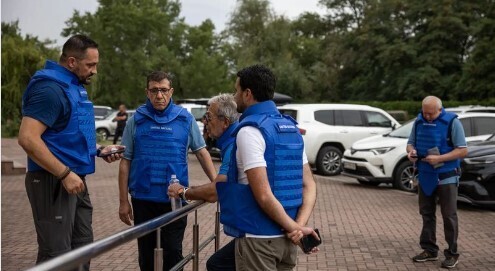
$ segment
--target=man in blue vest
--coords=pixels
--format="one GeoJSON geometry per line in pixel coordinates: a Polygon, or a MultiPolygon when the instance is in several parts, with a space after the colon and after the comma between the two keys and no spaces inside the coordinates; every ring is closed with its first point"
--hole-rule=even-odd
{"type": "MultiPolygon", "coordinates": [[[[87,93],[83,85],[90,83],[92,76],[96,74],[99,59],[98,45],[85,35],[75,35],[67,40],[63,47],[62,54],[58,63],[51,61],[46,62],[44,69],[37,71],[32,78],[23,96],[22,107],[23,116],[19,132],[18,142],[28,155],[28,170],[25,181],[26,190],[31,206],[37,234],[38,246],[37,263],[50,259],[93,241],[92,220],[92,207],[85,180],[85,176],[95,171],[95,156],[122,147],[113,145],[105,147],[96,144],[96,137],[93,104],[88,99],[87,93]]],[[[104,158],[108,163],[120,159],[121,155],[112,154],[104,158]]],[[[89,262],[84,267],[89,270],[89,262]]]]}
{"type": "Polygon", "coordinates": [[[413,257],[413,261],[418,262],[432,261],[437,260],[439,247],[436,243],[436,210],[437,198],[440,205],[444,224],[444,235],[449,248],[444,250],[445,259],[440,266],[444,268],[452,268],[457,265],[459,256],[457,249],[458,228],[457,207],[457,197],[460,169],[460,159],[467,155],[467,146],[463,128],[456,114],[447,112],[443,109],[441,100],[434,96],[427,96],[422,103],[422,110],[414,124],[407,146],[408,157],[410,161],[417,164],[419,175],[419,210],[423,220],[423,225],[420,240],[420,246],[425,251],[413,257]]]}
{"type": "MultiPolygon", "coordinates": [[[[146,104],[139,107],[133,117],[129,119],[123,134],[122,143],[126,148],[119,170],[119,197],[120,201],[119,214],[121,220],[131,226],[131,219],[137,225],[171,211],[171,204],[167,192],[171,176],[175,175],[182,185],[188,187],[188,175],[187,158],[189,148],[193,151],[210,180],[214,180],[216,175],[214,167],[199,128],[193,116],[185,109],[174,104],[172,98],[173,91],[171,78],[166,72],[156,71],[147,76],[146,93],[147,97],[146,104]],[[132,209],[128,199],[129,192],[131,196],[132,209]]],[[[182,242],[188,217],[184,217],[162,228],[161,241],[163,249],[163,270],[168,270],[182,260],[182,242]]],[[[138,239],[139,263],[142,271],[153,270],[154,264],[153,256],[156,245],[156,234],[152,233],[138,239]]]]}
{"type": "Polygon", "coordinates": [[[229,235],[235,237],[235,256],[236,270],[291,270],[295,266],[297,259],[297,246],[304,235],[312,235],[318,238],[313,229],[305,226],[316,202],[316,187],[304,150],[304,142],[294,120],[279,113],[273,101],[276,79],[271,70],[261,65],[255,65],[243,69],[237,73],[235,100],[238,112],[243,113],[240,118],[239,125],[232,133],[236,137],[227,182],[216,183],[218,197],[221,208],[221,221],[224,225],[224,231],[229,235]]]}
{"type": "MultiPolygon", "coordinates": [[[[194,187],[187,187],[177,184],[169,186],[168,193],[170,197],[180,197],[185,200],[204,200],[212,203],[217,201],[216,187],[215,186],[216,182],[225,182],[227,179],[227,173],[229,168],[232,149],[234,144],[235,138],[231,136],[232,132],[238,126],[238,115],[233,95],[229,94],[221,94],[211,98],[208,102],[209,107],[205,115],[206,123],[205,122],[206,131],[209,137],[216,140],[216,146],[220,149],[222,161],[220,168],[214,182],[194,187]]],[[[208,271],[235,270],[235,243],[233,239],[227,244],[212,255],[208,260],[206,265],[208,271]]]]}

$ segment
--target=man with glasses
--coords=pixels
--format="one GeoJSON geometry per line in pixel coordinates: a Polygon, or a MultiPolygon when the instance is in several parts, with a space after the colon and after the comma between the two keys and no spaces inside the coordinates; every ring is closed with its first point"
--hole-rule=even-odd
{"type": "MultiPolygon", "coordinates": [[[[119,197],[120,201],[119,214],[121,221],[130,226],[133,219],[135,225],[142,223],[171,211],[171,204],[166,192],[172,175],[176,175],[182,185],[188,186],[188,177],[187,162],[188,148],[193,151],[209,179],[213,181],[216,175],[214,167],[204,141],[194,117],[185,109],[174,104],[172,98],[173,91],[171,78],[166,72],[156,71],[148,75],[146,91],[147,99],[145,104],[139,107],[133,117],[129,119],[123,134],[122,143],[126,148],[119,170],[119,197]],[[132,209],[127,195],[131,195],[132,209]]],[[[186,216],[162,228],[161,243],[163,250],[163,270],[168,270],[182,260],[182,242],[187,221],[186,216]]],[[[151,233],[138,239],[139,263],[141,270],[154,270],[154,250],[156,246],[156,233],[151,233]]]]}
{"type": "MultiPolygon", "coordinates": [[[[214,182],[194,187],[185,187],[178,184],[171,185],[168,190],[169,197],[180,197],[185,200],[204,200],[210,202],[217,202],[217,197],[215,184],[218,182],[224,182],[227,178],[227,174],[230,164],[230,158],[235,138],[231,136],[232,132],[238,125],[238,116],[236,104],[231,94],[221,94],[212,98],[208,102],[209,108],[205,115],[205,125],[208,136],[216,140],[217,147],[220,148],[222,163],[214,182]]],[[[211,256],[207,262],[207,271],[226,270],[235,270],[235,242],[233,240],[226,245],[211,256]]]]}

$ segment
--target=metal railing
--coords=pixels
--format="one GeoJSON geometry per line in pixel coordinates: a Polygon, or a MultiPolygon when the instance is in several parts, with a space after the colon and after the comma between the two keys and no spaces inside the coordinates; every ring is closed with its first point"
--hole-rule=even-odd
{"type": "Polygon", "coordinates": [[[161,271],[163,262],[160,240],[160,228],[175,221],[184,216],[194,211],[195,213],[193,228],[193,247],[191,253],[185,256],[183,260],[175,265],[172,270],[178,270],[184,267],[189,261],[193,260],[193,270],[197,271],[199,263],[199,252],[204,248],[213,240],[215,240],[215,252],[219,247],[219,234],[220,230],[219,219],[219,212],[218,203],[215,219],[215,233],[199,244],[199,226],[197,222],[197,210],[206,205],[207,203],[203,201],[196,201],[175,211],[167,213],[151,220],[107,237],[84,246],[28,269],[27,271],[64,270],[76,269],[83,270],[83,265],[91,259],[128,242],[143,236],[153,231],[156,231],[157,237],[157,247],[155,250],[155,271],[161,271]]]}

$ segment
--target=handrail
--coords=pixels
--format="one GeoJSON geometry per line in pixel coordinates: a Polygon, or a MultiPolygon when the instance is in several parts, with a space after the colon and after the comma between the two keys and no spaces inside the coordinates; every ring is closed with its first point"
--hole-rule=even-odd
{"type": "MultiPolygon", "coordinates": [[[[175,221],[184,216],[206,205],[206,202],[202,201],[196,201],[175,211],[170,212],[141,224],[122,231],[92,243],[76,249],[33,267],[26,270],[27,271],[63,270],[67,270],[79,267],[81,271],[82,265],[93,258],[123,244],[145,235],[170,223],[175,221]]],[[[193,253],[192,257],[188,256],[189,259],[197,260],[198,256],[193,253]]],[[[194,227],[194,233],[199,232],[197,223],[194,227]]],[[[214,235],[218,240],[218,231],[214,235]]],[[[210,236],[207,241],[213,240],[210,236]]],[[[181,264],[185,266],[185,262],[181,264]]],[[[197,214],[195,218],[197,219],[197,214]]]]}

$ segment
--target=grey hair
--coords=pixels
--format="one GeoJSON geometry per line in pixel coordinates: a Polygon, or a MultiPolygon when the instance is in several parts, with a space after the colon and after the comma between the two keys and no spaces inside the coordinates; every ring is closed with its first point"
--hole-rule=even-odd
{"type": "Polygon", "coordinates": [[[215,113],[218,114],[216,115],[225,117],[229,119],[230,123],[233,123],[237,121],[239,117],[239,115],[237,111],[237,106],[235,102],[234,97],[232,94],[220,94],[218,95],[213,97],[208,101],[208,105],[210,105],[214,103],[218,105],[218,112],[215,113]]]}
{"type": "Polygon", "coordinates": [[[442,103],[441,99],[435,96],[428,96],[423,99],[422,104],[430,104],[428,103],[433,102],[437,103],[437,108],[440,109],[442,108],[442,103]]]}

